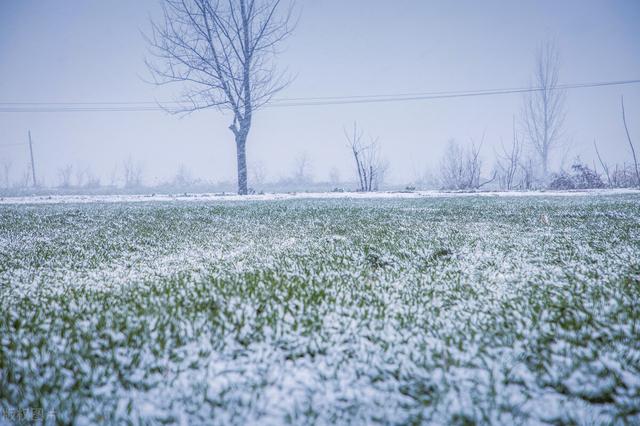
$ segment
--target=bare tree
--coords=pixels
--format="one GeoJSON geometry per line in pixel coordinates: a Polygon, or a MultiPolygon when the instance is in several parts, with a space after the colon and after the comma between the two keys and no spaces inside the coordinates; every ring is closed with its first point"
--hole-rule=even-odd
{"type": "Polygon", "coordinates": [[[185,188],[193,184],[194,181],[190,169],[186,165],[181,163],[179,166],[173,179],[173,185],[181,188],[185,188]]]}
{"type": "Polygon", "coordinates": [[[109,185],[112,187],[117,187],[119,184],[119,180],[118,175],[119,177],[119,172],[118,165],[116,164],[111,171],[109,175],[109,185]]]}
{"type": "Polygon", "coordinates": [[[462,147],[453,139],[449,140],[446,150],[440,165],[441,175],[441,186],[446,189],[478,189],[487,184],[495,180],[498,173],[494,172],[493,177],[481,183],[481,177],[482,161],[480,157],[480,153],[484,140],[484,134],[483,137],[478,145],[472,138],[470,145],[465,149],[462,147]]]}
{"type": "Polygon", "coordinates": [[[8,158],[4,158],[2,162],[3,183],[3,187],[8,189],[10,186],[10,179],[12,163],[10,159],[8,158]]]}
{"type": "Polygon", "coordinates": [[[127,188],[133,188],[140,187],[142,183],[142,166],[138,163],[134,163],[133,159],[130,157],[123,162],[123,170],[124,186],[127,188]]]}
{"type": "MultiPolygon", "coordinates": [[[[594,146],[597,157],[600,163],[607,178],[607,182],[609,187],[612,187],[612,181],[609,169],[609,167],[603,160],[598,149],[597,144],[595,138],[594,141],[594,146]]],[[[594,169],[595,171],[595,167],[594,165],[594,169]]]]}
{"type": "Polygon", "coordinates": [[[293,180],[298,183],[308,183],[312,181],[311,170],[311,161],[306,153],[302,153],[295,159],[294,166],[293,180]]]}
{"type": "Polygon", "coordinates": [[[73,167],[70,163],[58,170],[59,182],[59,186],[63,188],[69,188],[71,185],[71,180],[73,171],[73,167]]]}
{"type": "Polygon", "coordinates": [[[460,146],[454,139],[450,139],[449,141],[440,165],[442,187],[448,189],[462,189],[464,186],[464,182],[467,182],[464,160],[464,154],[463,150],[460,146]]]}
{"type": "Polygon", "coordinates": [[[329,173],[329,181],[331,185],[335,188],[340,184],[341,180],[340,170],[339,170],[336,166],[332,167],[329,173]]]}
{"type": "Polygon", "coordinates": [[[441,186],[441,180],[439,175],[438,177],[438,172],[433,170],[432,168],[426,168],[422,170],[414,170],[413,173],[412,185],[411,186],[423,189],[436,189],[441,186]]]}
{"type": "Polygon", "coordinates": [[[465,160],[465,164],[467,172],[467,180],[465,183],[466,188],[472,188],[477,189],[487,183],[480,184],[480,177],[482,165],[482,161],[480,157],[480,153],[482,146],[484,143],[484,134],[479,144],[476,144],[475,140],[471,139],[471,144],[469,147],[465,160]]]}
{"type": "Polygon", "coordinates": [[[85,174],[86,180],[83,185],[87,188],[99,188],[101,185],[101,181],[100,177],[95,175],[89,168],[85,168],[85,174]]]}
{"type": "Polygon", "coordinates": [[[32,164],[28,162],[20,177],[17,183],[15,184],[20,188],[28,188],[32,182],[33,180],[33,173],[32,164]]]}
{"type": "Polygon", "coordinates": [[[266,167],[262,161],[255,161],[250,163],[249,170],[251,177],[254,186],[262,187],[265,183],[267,178],[268,173],[266,167]]]}
{"type": "Polygon", "coordinates": [[[638,161],[636,155],[635,149],[632,141],[630,135],[627,124],[623,98],[621,95],[622,116],[625,130],[628,142],[631,149],[634,162],[635,171],[636,179],[636,185],[640,185],[640,174],[638,166],[638,161]]]}
{"type": "Polygon", "coordinates": [[[85,185],[85,182],[89,175],[89,171],[88,167],[84,167],[84,168],[79,165],[77,165],[75,169],[75,179],[76,185],[77,187],[81,187],[85,185]]]}
{"type": "Polygon", "coordinates": [[[524,190],[529,190],[533,189],[538,186],[536,182],[535,171],[535,161],[530,157],[526,157],[528,158],[523,159],[519,165],[521,172],[521,177],[520,188],[524,190]]]}
{"type": "Polygon", "coordinates": [[[536,66],[534,76],[533,90],[525,95],[523,114],[523,122],[529,144],[538,157],[542,170],[543,178],[547,178],[549,174],[549,162],[552,151],[558,147],[562,140],[562,133],[565,116],[565,92],[560,90],[559,83],[560,56],[556,45],[552,42],[547,42],[540,47],[536,56],[536,66]]]}
{"type": "Polygon", "coordinates": [[[637,185],[636,177],[632,167],[628,167],[626,163],[623,163],[622,166],[616,164],[614,172],[612,174],[612,183],[614,187],[632,187],[637,185]]]}
{"type": "Polygon", "coordinates": [[[508,148],[501,144],[501,152],[496,154],[496,172],[497,172],[500,185],[503,189],[510,190],[514,188],[520,163],[520,159],[522,152],[522,144],[517,134],[514,117],[512,141],[511,145],[508,148]]]}
{"type": "Polygon", "coordinates": [[[378,190],[383,181],[387,166],[386,162],[381,159],[379,151],[378,140],[371,137],[369,144],[363,143],[363,132],[358,130],[356,122],[354,123],[353,132],[349,133],[345,128],[344,132],[354,159],[358,178],[359,190],[363,192],[368,192],[378,190]]]}
{"type": "Polygon", "coordinates": [[[152,34],[149,40],[152,55],[156,57],[156,62],[146,61],[158,85],[176,82],[184,84],[183,102],[167,109],[173,113],[188,113],[198,110],[213,107],[230,111],[233,116],[233,122],[229,127],[235,138],[237,156],[238,194],[247,194],[247,174],[246,145],[252,122],[253,114],[288,83],[283,74],[276,71],[274,61],[277,46],[292,32],[292,3],[286,9],[282,0],[163,0],[164,20],[160,23],[152,23],[152,34]]]}

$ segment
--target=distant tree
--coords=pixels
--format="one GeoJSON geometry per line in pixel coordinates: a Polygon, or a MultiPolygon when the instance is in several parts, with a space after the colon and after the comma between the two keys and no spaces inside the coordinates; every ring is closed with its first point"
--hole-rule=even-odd
{"type": "Polygon", "coordinates": [[[86,178],[84,185],[87,188],[99,188],[101,185],[101,179],[88,169],[87,169],[85,174],[86,178]]]}
{"type": "Polygon", "coordinates": [[[173,185],[178,187],[183,188],[187,187],[193,184],[193,180],[191,172],[187,166],[183,164],[180,164],[177,170],[173,180],[173,185]]]}
{"type": "Polygon", "coordinates": [[[626,188],[632,187],[637,185],[635,171],[633,170],[633,166],[629,166],[624,162],[621,167],[617,163],[611,177],[613,187],[626,188]]]}
{"type": "Polygon", "coordinates": [[[533,189],[539,185],[536,179],[535,166],[535,160],[530,156],[526,156],[528,157],[523,158],[519,164],[520,174],[520,188],[524,190],[529,190],[533,189]]]}
{"type": "Polygon", "coordinates": [[[332,167],[329,173],[329,181],[334,188],[338,186],[339,185],[341,181],[340,170],[336,167],[332,167]]]}
{"type": "Polygon", "coordinates": [[[32,167],[31,163],[27,163],[27,164],[20,177],[20,178],[17,183],[16,183],[19,188],[28,188],[32,182],[32,167]]]}
{"type": "Polygon", "coordinates": [[[466,187],[476,189],[481,187],[480,178],[482,165],[482,161],[480,157],[480,153],[484,140],[484,134],[481,142],[478,144],[472,139],[466,155],[465,162],[467,176],[466,187]]]}
{"type": "Polygon", "coordinates": [[[263,187],[266,181],[267,177],[267,170],[263,162],[259,161],[253,161],[249,167],[249,170],[251,175],[251,179],[254,187],[263,187]]]}
{"type": "Polygon", "coordinates": [[[60,187],[65,188],[69,188],[71,185],[71,180],[73,171],[73,167],[70,163],[58,170],[59,184],[60,187]]]}
{"type": "Polygon", "coordinates": [[[509,147],[505,147],[505,145],[501,143],[501,152],[496,153],[496,170],[501,188],[508,190],[514,189],[520,165],[522,150],[522,143],[518,137],[514,120],[512,141],[509,147]]]}
{"type": "Polygon", "coordinates": [[[387,168],[387,164],[380,156],[378,143],[378,139],[371,138],[370,143],[363,143],[363,131],[359,131],[355,122],[351,133],[345,129],[344,132],[354,159],[356,168],[359,186],[359,191],[366,192],[374,191],[378,190],[384,179],[384,175],[387,168]]]}
{"type": "Polygon", "coordinates": [[[311,168],[311,162],[308,156],[305,152],[296,157],[294,163],[293,178],[294,182],[299,183],[308,183],[312,181],[311,168]]]}
{"type": "Polygon", "coordinates": [[[560,144],[562,140],[562,134],[565,117],[565,92],[560,90],[559,82],[560,58],[556,43],[548,42],[539,47],[536,57],[536,66],[532,86],[533,91],[525,95],[523,114],[523,121],[525,133],[532,150],[537,154],[542,170],[543,178],[547,178],[549,174],[550,155],[560,144]]]}
{"type": "Polygon", "coordinates": [[[625,130],[628,142],[631,149],[634,165],[636,185],[640,185],[640,173],[637,159],[635,150],[628,128],[627,124],[623,97],[621,97],[622,115],[625,130]]]}
{"type": "Polygon", "coordinates": [[[88,167],[82,167],[81,165],[77,165],[75,168],[75,182],[77,187],[81,187],[85,185],[85,182],[88,177],[89,173],[89,171],[88,167]]]}
{"type": "Polygon", "coordinates": [[[3,158],[2,165],[2,170],[3,176],[2,174],[3,182],[3,187],[8,189],[10,186],[10,180],[12,163],[10,159],[8,158],[3,158]]]}
{"type": "Polygon", "coordinates": [[[612,188],[613,184],[610,173],[608,164],[604,162],[601,156],[597,146],[596,140],[594,138],[594,146],[597,157],[606,176],[607,180],[608,186],[612,188]]]}
{"type": "Polygon", "coordinates": [[[112,169],[109,175],[109,184],[111,187],[115,187],[119,186],[119,177],[118,177],[120,173],[119,170],[117,163],[112,169]]]}
{"type": "Polygon", "coordinates": [[[273,95],[287,85],[288,81],[275,69],[274,62],[278,46],[292,31],[292,2],[287,9],[283,0],[163,0],[163,22],[152,24],[152,34],[149,39],[152,55],[156,57],[156,62],[146,61],[158,85],[176,82],[184,84],[183,102],[166,109],[173,113],[188,113],[213,106],[233,113],[233,122],[229,127],[235,138],[237,156],[238,194],[247,194],[247,174],[246,145],[254,113],[271,99],[273,95]]]}
{"type": "Polygon", "coordinates": [[[441,179],[439,175],[437,169],[435,172],[432,168],[427,168],[421,171],[415,170],[413,172],[413,177],[412,181],[409,186],[416,188],[427,189],[436,189],[441,186],[441,179]]]}
{"type": "Polygon", "coordinates": [[[493,177],[485,182],[481,183],[481,177],[482,161],[480,157],[480,153],[484,140],[484,135],[481,141],[478,145],[472,138],[470,145],[465,149],[460,146],[454,139],[450,140],[448,144],[440,165],[441,175],[441,186],[445,189],[455,189],[459,190],[468,189],[477,189],[495,180],[497,173],[494,173],[493,177]]]}
{"type": "Polygon", "coordinates": [[[454,139],[449,139],[445,152],[440,164],[441,178],[442,187],[446,189],[462,189],[468,180],[464,162],[464,151],[454,139]]]}
{"type": "Polygon", "coordinates": [[[127,188],[136,188],[142,186],[142,166],[138,163],[134,163],[133,159],[130,157],[123,162],[123,174],[124,186],[127,188]]]}

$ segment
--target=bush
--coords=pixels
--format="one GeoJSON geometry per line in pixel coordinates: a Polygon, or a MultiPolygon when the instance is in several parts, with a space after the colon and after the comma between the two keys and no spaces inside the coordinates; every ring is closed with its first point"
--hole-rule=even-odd
{"type": "Polygon", "coordinates": [[[548,186],[549,189],[558,190],[587,189],[593,189],[602,188],[605,186],[597,172],[591,169],[587,165],[577,162],[571,166],[572,172],[571,174],[564,172],[554,175],[548,186]]]}
{"type": "Polygon", "coordinates": [[[583,189],[602,188],[605,186],[599,175],[593,170],[583,164],[577,163],[572,166],[573,172],[573,177],[575,184],[576,189],[583,189]]]}
{"type": "Polygon", "coordinates": [[[640,185],[640,182],[637,180],[634,172],[631,168],[624,165],[620,168],[616,165],[615,169],[611,175],[611,184],[613,187],[624,188],[628,188],[640,185]]]}
{"type": "Polygon", "coordinates": [[[565,172],[560,172],[562,173],[553,175],[552,179],[549,184],[547,188],[554,190],[570,190],[575,189],[575,184],[572,178],[569,174],[565,172]]]}

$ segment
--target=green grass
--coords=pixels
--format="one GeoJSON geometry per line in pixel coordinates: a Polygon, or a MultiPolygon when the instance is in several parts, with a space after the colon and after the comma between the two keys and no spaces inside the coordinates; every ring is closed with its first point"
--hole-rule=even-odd
{"type": "Polygon", "coordinates": [[[206,203],[200,202],[94,204],[0,205],[0,408],[6,411],[40,408],[53,414],[46,423],[221,423],[542,424],[632,424],[640,421],[640,196],[623,195],[588,197],[481,197],[380,200],[305,200],[206,203]]]}

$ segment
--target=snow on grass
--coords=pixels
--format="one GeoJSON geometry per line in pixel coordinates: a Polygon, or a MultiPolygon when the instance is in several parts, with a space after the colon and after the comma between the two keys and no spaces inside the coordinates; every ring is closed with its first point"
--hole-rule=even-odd
{"type": "Polygon", "coordinates": [[[277,424],[288,423],[585,424],[640,423],[640,214],[639,195],[598,193],[599,197],[563,196],[508,197],[428,196],[416,193],[369,198],[350,194],[344,198],[292,196],[267,203],[254,201],[192,203],[181,200],[147,203],[4,203],[0,208],[0,408],[4,410],[44,409],[62,423],[277,424]]]}
{"type": "Polygon", "coordinates": [[[422,198],[478,197],[540,197],[597,196],[620,195],[640,195],[640,189],[617,188],[615,189],[597,189],[562,191],[543,190],[537,191],[437,191],[433,190],[423,191],[340,192],[317,192],[271,193],[247,195],[240,196],[235,194],[223,193],[193,193],[171,194],[121,195],[56,195],[5,197],[0,197],[0,204],[47,204],[70,203],[103,203],[189,201],[265,201],[303,199],[389,199],[422,198]]]}

